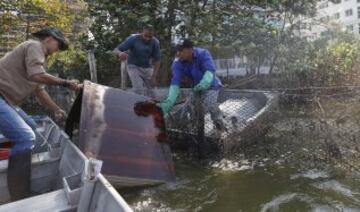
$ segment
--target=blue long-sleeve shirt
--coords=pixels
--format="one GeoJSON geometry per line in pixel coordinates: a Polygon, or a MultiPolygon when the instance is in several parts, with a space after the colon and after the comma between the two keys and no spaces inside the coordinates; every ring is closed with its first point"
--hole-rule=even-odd
{"type": "Polygon", "coordinates": [[[172,75],[171,85],[175,85],[180,86],[181,82],[182,76],[187,76],[192,82],[192,87],[198,84],[201,80],[206,71],[211,71],[215,75],[210,88],[216,90],[220,89],[222,85],[220,80],[215,73],[216,69],[211,56],[208,50],[200,48],[194,48],[193,54],[193,58],[191,63],[182,62],[179,58],[175,58],[175,59],[172,65],[172,69],[173,77],[172,75]]]}
{"type": "Polygon", "coordinates": [[[117,48],[121,51],[129,51],[129,54],[128,63],[131,64],[135,65],[140,67],[147,68],[151,67],[150,59],[152,62],[156,62],[160,60],[160,44],[158,39],[154,37],[152,39],[150,42],[147,42],[142,39],[141,34],[135,34],[130,36],[126,39],[126,40],[117,46],[117,48]]]}

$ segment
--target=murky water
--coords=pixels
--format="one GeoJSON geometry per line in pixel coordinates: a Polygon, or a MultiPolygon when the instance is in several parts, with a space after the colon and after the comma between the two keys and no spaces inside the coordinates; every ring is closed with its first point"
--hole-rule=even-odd
{"type": "Polygon", "coordinates": [[[262,167],[246,168],[240,169],[246,165],[240,165],[240,168],[228,169],[224,169],[219,167],[205,166],[201,166],[189,161],[179,160],[176,162],[177,172],[177,183],[145,189],[129,191],[125,192],[124,197],[131,205],[135,211],[360,211],[360,179],[352,175],[346,175],[337,173],[331,170],[308,170],[300,172],[292,168],[282,166],[272,167],[262,167]]]}
{"type": "Polygon", "coordinates": [[[326,104],[325,110],[333,116],[329,117],[306,116],[308,118],[297,118],[286,117],[278,120],[272,127],[263,140],[253,140],[244,146],[237,156],[232,159],[209,162],[201,165],[193,159],[185,157],[177,157],[175,162],[177,179],[177,183],[148,188],[121,192],[124,197],[135,211],[198,211],[215,212],[266,211],[360,211],[360,115],[357,104],[353,104],[352,109],[343,103],[337,107],[338,101],[333,104],[326,104]],[[337,113],[330,111],[336,109],[337,113]],[[344,114],[352,114],[345,117],[344,114]],[[339,150],[341,154],[337,154],[339,150]]]}

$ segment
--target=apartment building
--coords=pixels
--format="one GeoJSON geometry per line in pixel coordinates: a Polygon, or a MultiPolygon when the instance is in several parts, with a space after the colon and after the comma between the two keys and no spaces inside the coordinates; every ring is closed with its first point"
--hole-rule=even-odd
{"type": "Polygon", "coordinates": [[[304,24],[301,30],[301,35],[313,39],[326,35],[329,30],[336,28],[340,30],[350,32],[360,36],[360,0],[324,0],[319,2],[317,6],[317,12],[316,17],[309,20],[304,21],[304,24]]]}

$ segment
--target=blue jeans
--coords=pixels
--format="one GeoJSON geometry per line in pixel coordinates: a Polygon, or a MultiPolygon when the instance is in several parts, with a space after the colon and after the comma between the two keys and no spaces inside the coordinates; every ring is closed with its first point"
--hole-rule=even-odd
{"type": "Polygon", "coordinates": [[[10,155],[14,155],[22,152],[26,150],[32,149],[33,144],[36,138],[34,130],[36,129],[36,125],[35,121],[28,116],[23,110],[18,107],[13,107],[8,104],[1,96],[0,99],[0,130],[3,135],[13,143],[13,147],[11,148],[10,155]]]}

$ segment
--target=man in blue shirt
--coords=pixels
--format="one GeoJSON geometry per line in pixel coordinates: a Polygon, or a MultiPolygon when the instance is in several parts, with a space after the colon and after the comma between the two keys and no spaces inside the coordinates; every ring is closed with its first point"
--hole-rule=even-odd
{"type": "Polygon", "coordinates": [[[123,42],[116,47],[115,52],[122,61],[128,60],[128,72],[132,85],[134,93],[142,94],[153,95],[151,88],[157,84],[157,80],[156,79],[158,75],[160,67],[160,45],[158,39],[154,37],[154,27],[148,25],[143,28],[142,34],[135,34],[131,35],[123,42]]]}
{"type": "Polygon", "coordinates": [[[200,48],[194,48],[192,40],[183,39],[176,45],[178,57],[173,61],[172,68],[173,74],[169,91],[168,97],[158,105],[162,110],[165,115],[169,113],[173,106],[180,91],[179,87],[183,76],[187,77],[191,80],[194,93],[195,92],[199,92],[203,95],[200,95],[205,104],[205,112],[210,112],[211,117],[217,129],[225,129],[222,118],[222,114],[218,106],[217,101],[219,90],[222,86],[221,82],[215,73],[216,69],[211,55],[208,50],[200,48]]]}

